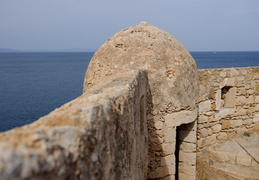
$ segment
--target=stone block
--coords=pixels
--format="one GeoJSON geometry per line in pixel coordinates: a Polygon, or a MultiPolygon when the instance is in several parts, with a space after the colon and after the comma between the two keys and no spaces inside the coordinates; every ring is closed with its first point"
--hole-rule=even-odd
{"type": "Polygon", "coordinates": [[[172,155],[164,156],[166,157],[161,157],[161,167],[165,166],[169,166],[175,164],[175,156],[173,153],[172,155]]]}
{"type": "Polygon", "coordinates": [[[208,128],[208,134],[209,136],[213,134],[213,132],[211,128],[208,128]]]}
{"type": "Polygon", "coordinates": [[[239,71],[234,68],[231,68],[230,71],[230,77],[237,77],[239,75],[239,71]]]}
{"type": "Polygon", "coordinates": [[[236,163],[240,165],[247,166],[247,167],[251,166],[251,164],[252,158],[245,152],[241,152],[243,153],[239,153],[236,158],[236,163]]]}
{"type": "Polygon", "coordinates": [[[238,96],[236,99],[236,105],[241,105],[246,103],[246,97],[244,96],[238,96]]]}
{"type": "Polygon", "coordinates": [[[255,98],[255,103],[259,103],[259,97],[258,94],[255,98]]]}
{"type": "Polygon", "coordinates": [[[189,164],[190,165],[195,165],[196,163],[196,153],[187,153],[180,151],[179,156],[179,161],[185,163],[189,164]]]}
{"type": "Polygon", "coordinates": [[[208,122],[208,118],[209,120],[208,116],[202,115],[200,115],[198,121],[198,123],[203,123],[208,122]]]}
{"type": "Polygon", "coordinates": [[[231,126],[233,128],[238,127],[243,125],[243,120],[230,120],[231,126]]]}
{"type": "Polygon", "coordinates": [[[222,124],[221,126],[221,124],[217,124],[211,127],[214,133],[215,132],[216,133],[221,131],[222,124]]]}
{"type": "Polygon", "coordinates": [[[255,114],[253,119],[253,123],[257,124],[258,122],[259,124],[259,114],[255,114]]]}
{"type": "Polygon", "coordinates": [[[210,100],[209,100],[199,103],[199,112],[200,114],[211,110],[211,104],[210,100]]]}
{"type": "Polygon", "coordinates": [[[254,94],[254,90],[247,90],[247,94],[251,95],[254,94]]]}
{"type": "Polygon", "coordinates": [[[227,139],[227,133],[224,132],[220,132],[217,136],[218,141],[219,140],[223,140],[227,139]]]}
{"type": "Polygon", "coordinates": [[[179,139],[185,142],[196,143],[197,139],[196,136],[196,132],[194,131],[183,131],[185,130],[179,132],[179,139]]]}
{"type": "Polygon", "coordinates": [[[243,121],[243,124],[247,126],[247,125],[251,125],[253,123],[253,119],[247,119],[243,121]]]}
{"type": "Polygon", "coordinates": [[[227,152],[215,151],[212,150],[208,151],[208,154],[214,159],[219,162],[228,162],[230,160],[229,153],[227,152]]]}
{"type": "Polygon", "coordinates": [[[168,177],[167,175],[164,179],[163,177],[163,180],[175,180],[175,175],[170,175],[168,177]]]}
{"type": "Polygon", "coordinates": [[[256,92],[259,93],[259,84],[256,84],[255,89],[256,92]]]}
{"type": "Polygon", "coordinates": [[[215,95],[216,102],[215,100],[216,107],[216,110],[220,110],[221,106],[221,91],[219,88],[219,91],[218,89],[215,95]]]}
{"type": "Polygon", "coordinates": [[[175,150],[175,143],[164,143],[160,146],[162,146],[163,154],[166,155],[174,154],[175,150]]]}
{"type": "Polygon", "coordinates": [[[212,134],[212,135],[207,137],[205,142],[205,146],[211,145],[215,143],[216,141],[216,134],[212,134]]]}
{"type": "Polygon", "coordinates": [[[204,129],[199,130],[200,136],[203,137],[203,138],[208,136],[208,130],[206,128],[202,128],[204,129]]]}
{"type": "Polygon", "coordinates": [[[176,141],[176,128],[165,128],[164,131],[165,135],[164,138],[166,143],[171,143],[176,141]]]}
{"type": "Polygon", "coordinates": [[[188,123],[192,122],[196,120],[198,116],[198,109],[196,109],[192,111],[181,111],[169,114],[168,114],[164,116],[165,122],[166,127],[173,127],[178,126],[184,123],[188,123]]]}
{"type": "Polygon", "coordinates": [[[254,102],[254,97],[255,96],[251,95],[247,98],[246,104],[253,104],[254,102]]]}
{"type": "Polygon", "coordinates": [[[175,174],[175,165],[170,165],[172,166],[160,167],[156,168],[156,169],[148,174],[148,178],[151,179],[161,178],[166,176],[175,174]]]}
{"type": "Polygon", "coordinates": [[[247,111],[246,109],[240,109],[234,114],[238,116],[246,115],[247,111]]]}
{"type": "Polygon", "coordinates": [[[165,124],[161,121],[157,121],[157,123],[156,121],[154,125],[156,129],[162,129],[164,125],[165,124]]]}
{"type": "Polygon", "coordinates": [[[225,71],[220,71],[220,76],[221,78],[225,78],[227,74],[225,71]]]}
{"type": "Polygon", "coordinates": [[[234,108],[221,108],[220,111],[215,113],[215,118],[222,118],[228,115],[234,114],[236,109],[234,108]]]}
{"type": "Polygon", "coordinates": [[[180,146],[180,150],[182,150],[184,152],[189,152],[187,153],[196,152],[196,144],[194,143],[182,142],[180,146]]]}
{"type": "Polygon", "coordinates": [[[227,93],[226,92],[225,104],[224,106],[228,108],[234,108],[236,103],[236,94],[237,88],[235,87],[232,88],[231,87],[227,93]]]}
{"type": "Polygon", "coordinates": [[[230,86],[231,87],[235,86],[236,82],[236,78],[234,77],[232,78],[227,78],[225,86],[230,86]]]}
{"type": "Polygon", "coordinates": [[[259,104],[257,104],[254,109],[255,111],[259,111],[259,104]]]}
{"type": "Polygon", "coordinates": [[[186,163],[179,163],[179,173],[181,173],[192,176],[196,176],[196,167],[186,163]]]}
{"type": "Polygon", "coordinates": [[[182,180],[195,180],[196,178],[196,176],[193,176],[182,173],[179,173],[179,179],[182,180]]]}

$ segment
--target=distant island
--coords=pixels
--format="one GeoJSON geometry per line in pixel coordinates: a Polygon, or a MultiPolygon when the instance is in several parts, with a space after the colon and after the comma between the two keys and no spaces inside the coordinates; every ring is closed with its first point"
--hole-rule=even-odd
{"type": "Polygon", "coordinates": [[[21,52],[18,50],[10,49],[6,48],[0,48],[0,53],[9,52],[21,52]]]}
{"type": "Polygon", "coordinates": [[[20,50],[12,49],[4,48],[0,48],[0,53],[4,53],[19,52],[93,52],[97,51],[95,49],[87,48],[84,49],[80,48],[74,48],[67,50],[20,50]]]}

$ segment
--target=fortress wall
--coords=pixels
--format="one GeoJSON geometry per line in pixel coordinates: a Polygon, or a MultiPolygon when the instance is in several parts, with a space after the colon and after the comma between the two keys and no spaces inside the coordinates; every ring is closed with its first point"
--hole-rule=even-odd
{"type": "Polygon", "coordinates": [[[257,179],[259,167],[258,164],[258,141],[255,139],[259,136],[252,132],[259,131],[259,67],[249,67],[245,68],[213,69],[199,70],[200,87],[199,96],[199,113],[197,133],[197,166],[196,171],[198,179],[216,178],[221,179],[257,179]]]}
{"type": "Polygon", "coordinates": [[[147,143],[146,110],[147,74],[146,70],[140,70],[121,74],[107,79],[103,85],[92,91],[85,93],[81,96],[57,109],[32,124],[11,130],[0,134],[0,179],[90,179],[94,180],[99,179],[146,179],[147,169],[147,143]]]}
{"type": "Polygon", "coordinates": [[[210,69],[199,70],[200,87],[199,94],[199,104],[198,135],[197,150],[201,151],[218,142],[222,142],[242,134],[245,132],[250,132],[259,130],[259,114],[258,116],[259,108],[259,67],[250,67],[246,68],[210,69]]]}

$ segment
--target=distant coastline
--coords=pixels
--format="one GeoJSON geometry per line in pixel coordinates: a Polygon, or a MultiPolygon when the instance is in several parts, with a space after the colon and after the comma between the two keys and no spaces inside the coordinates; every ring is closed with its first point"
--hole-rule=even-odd
{"type": "Polygon", "coordinates": [[[45,53],[65,52],[93,52],[97,51],[95,49],[87,48],[86,49],[74,48],[67,50],[20,50],[14,49],[4,48],[0,48],[0,53],[38,53],[36,52],[42,53],[47,52],[45,53]]]}

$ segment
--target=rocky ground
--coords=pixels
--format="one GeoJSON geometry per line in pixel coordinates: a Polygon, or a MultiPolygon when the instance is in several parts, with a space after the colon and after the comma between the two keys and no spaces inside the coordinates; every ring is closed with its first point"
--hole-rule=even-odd
{"type": "Polygon", "coordinates": [[[203,153],[206,158],[198,161],[198,163],[202,170],[198,170],[199,179],[216,180],[222,179],[245,180],[259,180],[259,135],[258,131],[253,133],[246,133],[242,136],[234,138],[224,143],[215,145],[216,146],[211,147],[203,153]]]}

